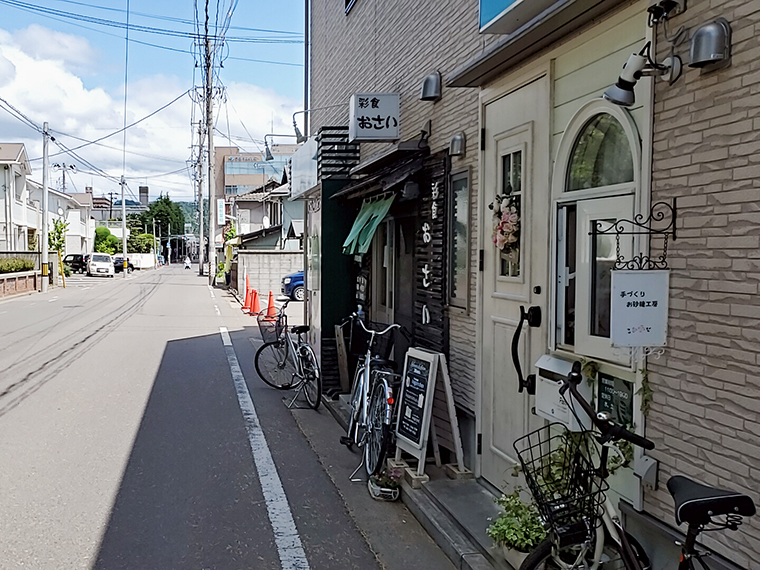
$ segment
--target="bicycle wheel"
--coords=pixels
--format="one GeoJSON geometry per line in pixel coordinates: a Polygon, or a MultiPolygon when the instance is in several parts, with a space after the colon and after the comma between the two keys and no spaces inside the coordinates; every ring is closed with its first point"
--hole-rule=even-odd
{"type": "Polygon", "coordinates": [[[380,380],[375,383],[371,397],[367,421],[367,434],[365,450],[365,468],[369,476],[375,475],[381,470],[390,440],[390,427],[387,422],[391,416],[387,399],[387,388],[384,381],[380,380]]]}
{"type": "MultiPolygon", "coordinates": [[[[559,570],[574,570],[586,567],[581,565],[572,566],[577,560],[578,547],[571,546],[559,552],[559,561],[552,555],[553,541],[549,538],[538,545],[528,556],[521,565],[519,570],[542,570],[546,569],[559,570]]],[[[602,559],[599,565],[599,570],[625,570],[626,568],[620,546],[607,536],[603,550],[602,559]]],[[[642,570],[649,570],[651,566],[649,559],[641,546],[635,538],[626,532],[626,537],[634,552],[642,570]]],[[[594,554],[589,553],[588,558],[594,554]]]]}
{"type": "Polygon", "coordinates": [[[277,389],[286,390],[291,388],[298,382],[296,366],[293,356],[290,350],[286,339],[281,339],[266,343],[259,348],[255,356],[254,362],[256,370],[262,380],[267,384],[277,389]]]}
{"type": "Polygon", "coordinates": [[[320,370],[317,360],[312,348],[307,345],[302,346],[301,363],[304,375],[304,392],[307,401],[310,407],[315,410],[319,407],[321,401],[322,389],[322,382],[320,370]]]}
{"type": "Polygon", "coordinates": [[[364,381],[363,371],[364,367],[360,366],[356,369],[350,400],[350,409],[347,433],[348,440],[357,444],[360,440],[357,433],[361,411],[361,403],[362,385],[364,381]]]}

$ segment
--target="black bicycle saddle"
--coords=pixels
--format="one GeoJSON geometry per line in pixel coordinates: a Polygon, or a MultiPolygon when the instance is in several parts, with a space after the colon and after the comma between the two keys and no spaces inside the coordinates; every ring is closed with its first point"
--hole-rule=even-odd
{"type": "Polygon", "coordinates": [[[757,512],[754,503],[749,496],[732,491],[720,489],[701,484],[686,477],[678,475],[670,478],[666,486],[675,500],[675,517],[678,524],[685,522],[691,525],[703,525],[710,522],[711,517],[730,514],[735,514],[741,516],[752,516],[757,512]]]}

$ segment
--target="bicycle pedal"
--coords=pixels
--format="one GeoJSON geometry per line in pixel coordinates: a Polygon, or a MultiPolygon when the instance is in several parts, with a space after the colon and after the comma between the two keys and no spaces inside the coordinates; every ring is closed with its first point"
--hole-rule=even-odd
{"type": "Polygon", "coordinates": [[[350,437],[346,436],[341,436],[340,438],[340,442],[343,446],[344,445],[350,449],[353,445],[353,441],[350,437]]]}

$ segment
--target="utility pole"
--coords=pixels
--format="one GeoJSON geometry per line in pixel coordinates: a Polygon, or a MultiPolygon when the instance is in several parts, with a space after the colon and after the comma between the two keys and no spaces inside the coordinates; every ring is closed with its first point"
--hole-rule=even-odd
{"type": "Polygon", "coordinates": [[[123,270],[123,278],[126,279],[128,271],[127,270],[128,266],[127,255],[127,244],[126,221],[126,217],[125,194],[124,190],[126,183],[124,175],[121,175],[121,202],[122,224],[122,236],[123,270]]]}
{"type": "Polygon", "coordinates": [[[203,242],[204,236],[203,180],[203,123],[199,121],[198,126],[199,130],[199,134],[198,171],[199,224],[199,250],[198,254],[199,270],[199,276],[203,276],[204,254],[203,242]]]}
{"type": "Polygon", "coordinates": [[[167,264],[171,264],[171,252],[172,254],[171,243],[172,234],[171,229],[171,222],[169,222],[168,229],[169,229],[168,234],[168,247],[167,264]]]}
{"type": "Polygon", "coordinates": [[[154,242],[154,269],[157,268],[157,256],[158,252],[156,244],[155,220],[155,218],[154,217],[152,220],[152,227],[154,242]]]}
{"type": "Polygon", "coordinates": [[[53,167],[62,171],[62,192],[66,194],[66,169],[73,171],[71,172],[76,172],[76,168],[75,165],[67,165],[64,163],[59,164],[57,163],[53,165],[53,167]]]}
{"type": "MultiPolygon", "coordinates": [[[[117,195],[117,193],[113,192],[108,192],[109,199],[110,201],[109,216],[109,220],[112,219],[113,201],[113,196],[117,195]]],[[[123,199],[123,192],[122,194],[122,201],[123,199]]]]}
{"type": "Polygon", "coordinates": [[[42,268],[42,293],[47,292],[49,279],[48,274],[49,253],[48,238],[48,202],[49,198],[48,191],[48,178],[49,174],[48,169],[48,145],[49,139],[48,126],[48,122],[43,122],[43,154],[42,193],[42,218],[41,222],[42,228],[42,233],[41,237],[42,241],[42,268]]]}
{"type": "Polygon", "coordinates": [[[208,177],[209,199],[209,284],[212,285],[216,274],[216,253],[215,244],[216,206],[214,164],[213,127],[213,83],[211,43],[208,32],[209,13],[208,8],[209,1],[206,0],[205,37],[205,58],[206,80],[206,132],[208,139],[208,177]]]}

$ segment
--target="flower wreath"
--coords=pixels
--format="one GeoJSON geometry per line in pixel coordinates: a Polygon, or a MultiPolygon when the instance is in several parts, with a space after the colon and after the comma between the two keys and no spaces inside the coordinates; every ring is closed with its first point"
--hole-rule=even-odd
{"type": "Polygon", "coordinates": [[[519,197],[502,195],[497,195],[493,203],[488,206],[493,212],[494,220],[494,227],[492,235],[493,242],[496,247],[503,252],[508,254],[519,249],[519,240],[521,220],[519,213],[519,197]]]}

